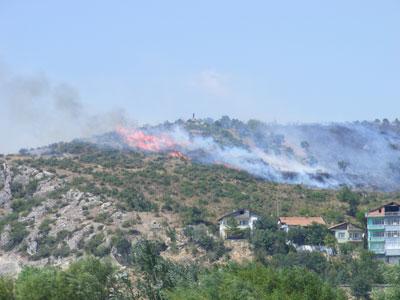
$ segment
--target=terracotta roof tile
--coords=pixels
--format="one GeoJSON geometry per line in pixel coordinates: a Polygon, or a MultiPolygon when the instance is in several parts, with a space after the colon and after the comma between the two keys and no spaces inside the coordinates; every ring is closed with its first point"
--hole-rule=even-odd
{"type": "Polygon", "coordinates": [[[285,224],[289,226],[308,226],[313,224],[314,223],[325,225],[327,225],[326,224],[322,217],[280,217],[279,219],[281,224],[285,224]]]}

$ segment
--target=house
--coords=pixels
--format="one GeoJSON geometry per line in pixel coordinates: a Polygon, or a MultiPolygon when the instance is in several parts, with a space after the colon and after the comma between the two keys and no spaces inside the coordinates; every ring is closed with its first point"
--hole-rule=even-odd
{"type": "Polygon", "coordinates": [[[307,217],[298,216],[294,217],[280,217],[278,220],[278,225],[283,231],[288,232],[290,228],[297,227],[307,227],[312,225],[313,224],[317,224],[326,225],[326,224],[322,217],[307,217]]]}
{"type": "Polygon", "coordinates": [[[349,222],[342,222],[342,223],[334,225],[330,227],[329,226],[329,230],[333,232],[339,244],[340,243],[344,243],[351,242],[355,243],[364,241],[363,240],[363,229],[358,226],[353,224],[349,222]]]}
{"type": "Polygon", "coordinates": [[[253,212],[247,209],[240,209],[225,215],[218,219],[219,225],[219,231],[220,235],[223,239],[232,238],[239,238],[243,237],[243,234],[238,234],[239,232],[243,233],[248,230],[252,231],[256,222],[259,218],[259,216],[253,212]],[[233,230],[235,234],[231,234],[233,230]],[[235,226],[237,228],[231,228],[235,226]]]}
{"type": "Polygon", "coordinates": [[[390,263],[398,263],[400,260],[400,204],[393,202],[391,202],[371,210],[364,215],[367,219],[367,231],[368,249],[376,254],[379,257],[390,263]]]}

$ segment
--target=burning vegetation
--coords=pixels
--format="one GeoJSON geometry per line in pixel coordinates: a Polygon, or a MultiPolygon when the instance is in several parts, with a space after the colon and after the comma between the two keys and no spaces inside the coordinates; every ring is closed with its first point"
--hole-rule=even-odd
{"type": "MultiPolygon", "coordinates": [[[[387,191],[396,190],[400,176],[400,122],[385,121],[321,124],[296,124],[286,125],[268,124],[253,120],[246,123],[226,117],[219,120],[190,120],[138,128],[117,127],[116,132],[122,146],[149,153],[167,153],[171,156],[207,164],[217,164],[245,171],[257,177],[273,182],[297,184],[323,188],[336,188],[344,185],[366,189],[375,189],[387,191]]],[[[109,139],[104,139],[101,144],[112,144],[109,139]]]]}

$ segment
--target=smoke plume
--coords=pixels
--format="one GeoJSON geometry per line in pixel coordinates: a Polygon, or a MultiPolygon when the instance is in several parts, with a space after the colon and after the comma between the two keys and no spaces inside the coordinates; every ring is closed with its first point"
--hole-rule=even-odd
{"type": "Polygon", "coordinates": [[[400,177],[400,121],[391,122],[387,121],[321,124],[297,124],[287,125],[267,124],[257,121],[242,122],[225,117],[218,121],[200,120],[142,128],[119,128],[117,132],[129,147],[146,152],[169,152],[175,157],[185,157],[202,163],[223,165],[248,172],[253,175],[270,181],[291,184],[302,184],[313,187],[328,188],[335,188],[345,185],[363,189],[393,191],[399,189],[400,177]]]}
{"type": "Polygon", "coordinates": [[[0,153],[16,152],[21,148],[31,148],[59,141],[67,141],[75,138],[84,137],[113,130],[117,125],[127,123],[124,110],[117,110],[102,114],[93,113],[88,110],[80,98],[79,92],[73,87],[64,83],[54,83],[43,74],[37,74],[29,76],[17,75],[0,64],[0,153]]]}

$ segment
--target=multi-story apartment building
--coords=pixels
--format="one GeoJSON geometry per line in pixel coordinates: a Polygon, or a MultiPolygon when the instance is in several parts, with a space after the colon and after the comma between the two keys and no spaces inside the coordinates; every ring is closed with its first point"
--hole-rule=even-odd
{"type": "Polygon", "coordinates": [[[393,202],[381,206],[366,213],[367,223],[367,227],[368,249],[373,252],[379,257],[383,258],[390,263],[396,263],[400,261],[400,204],[393,202]]]}

